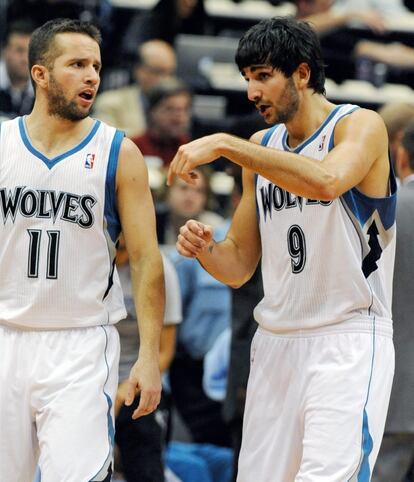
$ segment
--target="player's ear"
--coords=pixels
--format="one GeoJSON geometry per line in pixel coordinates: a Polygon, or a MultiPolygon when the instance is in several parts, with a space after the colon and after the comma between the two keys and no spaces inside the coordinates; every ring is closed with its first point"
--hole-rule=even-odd
{"type": "Polygon", "coordinates": [[[307,88],[309,83],[311,72],[310,68],[308,64],[304,62],[302,62],[297,68],[293,74],[296,78],[296,84],[298,88],[307,88]]]}
{"type": "Polygon", "coordinates": [[[43,87],[43,88],[47,86],[49,79],[49,73],[48,69],[44,66],[39,64],[32,65],[31,74],[34,81],[39,87],[43,87]]]}

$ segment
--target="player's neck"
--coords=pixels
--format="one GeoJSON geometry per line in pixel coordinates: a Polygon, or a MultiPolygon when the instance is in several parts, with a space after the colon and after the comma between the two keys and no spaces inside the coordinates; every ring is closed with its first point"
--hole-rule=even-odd
{"type": "Polygon", "coordinates": [[[325,120],[329,114],[335,107],[335,105],[328,101],[323,95],[317,94],[310,90],[308,90],[305,94],[300,104],[299,109],[292,120],[286,124],[289,135],[289,146],[292,148],[296,147],[310,137],[321,125],[325,120]]]}
{"type": "Polygon", "coordinates": [[[35,105],[30,115],[26,116],[25,123],[28,135],[32,144],[41,152],[48,157],[54,157],[63,152],[64,152],[80,142],[87,134],[91,128],[94,120],[89,117],[79,121],[70,121],[47,113],[45,109],[35,105]]]}

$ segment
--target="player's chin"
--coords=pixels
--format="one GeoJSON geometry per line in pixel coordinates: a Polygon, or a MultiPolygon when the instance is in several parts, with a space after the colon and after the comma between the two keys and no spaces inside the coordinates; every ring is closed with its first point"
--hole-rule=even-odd
{"type": "Polygon", "coordinates": [[[275,112],[268,110],[270,111],[266,113],[263,117],[266,124],[273,125],[277,123],[278,123],[278,117],[275,112]]]}

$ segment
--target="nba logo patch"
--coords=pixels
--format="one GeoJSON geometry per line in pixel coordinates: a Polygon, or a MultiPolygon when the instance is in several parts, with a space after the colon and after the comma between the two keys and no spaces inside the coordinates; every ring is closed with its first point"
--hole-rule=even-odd
{"type": "Polygon", "coordinates": [[[92,169],[94,164],[95,156],[95,154],[88,154],[86,155],[85,164],[85,168],[90,169],[92,169]]]}
{"type": "Polygon", "coordinates": [[[318,151],[322,151],[322,150],[324,147],[326,136],[327,135],[323,135],[320,142],[318,147],[318,151]]]}

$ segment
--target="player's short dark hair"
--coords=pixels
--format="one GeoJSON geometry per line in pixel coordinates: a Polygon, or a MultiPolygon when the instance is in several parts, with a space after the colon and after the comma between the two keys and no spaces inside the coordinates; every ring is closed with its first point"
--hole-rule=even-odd
{"type": "Polygon", "coordinates": [[[414,172],[414,122],[411,122],[405,129],[403,133],[403,136],[401,142],[403,148],[407,151],[409,157],[409,161],[410,167],[414,172]]]}
{"type": "Polygon", "coordinates": [[[283,73],[286,77],[290,77],[301,63],[309,64],[310,73],[309,87],[318,93],[325,94],[325,66],[323,61],[320,43],[316,33],[307,22],[297,20],[291,17],[275,17],[268,19],[264,19],[249,29],[240,40],[235,59],[240,71],[245,68],[254,65],[270,65],[283,73]]]}
{"type": "MultiPolygon", "coordinates": [[[[29,48],[29,70],[36,64],[45,65],[49,67],[53,64],[54,59],[59,55],[59,51],[53,48],[54,40],[57,34],[64,33],[78,33],[86,35],[90,37],[100,45],[101,43],[101,35],[99,29],[94,25],[88,22],[84,22],[74,19],[63,18],[59,18],[48,21],[34,31],[31,37],[29,48]]],[[[32,79],[33,86],[35,86],[32,79]]]]}

